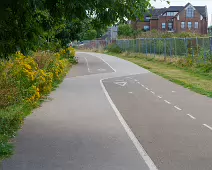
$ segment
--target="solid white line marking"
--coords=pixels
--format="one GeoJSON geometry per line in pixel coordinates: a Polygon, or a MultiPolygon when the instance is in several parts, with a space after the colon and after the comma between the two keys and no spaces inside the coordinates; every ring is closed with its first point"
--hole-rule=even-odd
{"type": "Polygon", "coordinates": [[[99,58],[101,60],[105,63],[115,72],[117,71],[110,65],[110,64],[100,57],[98,56],[93,56],[99,58]]]}
{"type": "Polygon", "coordinates": [[[164,100],[167,104],[171,104],[169,101],[165,100],[164,100]]]}
{"type": "Polygon", "coordinates": [[[157,97],[161,99],[163,97],[159,96],[157,97]]]}
{"type": "Polygon", "coordinates": [[[196,118],[190,114],[188,114],[186,115],[195,120],[196,118]]]}
{"type": "Polygon", "coordinates": [[[86,60],[86,61],[88,72],[91,73],[89,66],[88,61],[86,57],[83,58],[86,60]]]}
{"type": "Polygon", "coordinates": [[[148,88],[146,88],[146,90],[151,90],[148,88]]]}
{"type": "Polygon", "coordinates": [[[210,125],[204,124],[203,123],[204,126],[211,130],[212,130],[212,127],[208,126],[210,125]]]}
{"type": "Polygon", "coordinates": [[[182,109],[176,106],[174,106],[176,109],[181,111],[182,109]]]}
{"type": "Polygon", "coordinates": [[[155,94],[155,92],[151,91],[152,94],[155,94]]]}
{"type": "Polygon", "coordinates": [[[115,113],[122,125],[127,133],[129,137],[132,141],[139,153],[143,159],[146,163],[150,170],[158,170],[157,168],[151,159],[146,152],[142,146],[139,142],[138,140],[129,127],[119,111],[113,102],[108,93],[104,85],[103,84],[102,80],[104,79],[100,80],[100,83],[103,90],[106,96],[106,98],[107,98],[115,113]]]}

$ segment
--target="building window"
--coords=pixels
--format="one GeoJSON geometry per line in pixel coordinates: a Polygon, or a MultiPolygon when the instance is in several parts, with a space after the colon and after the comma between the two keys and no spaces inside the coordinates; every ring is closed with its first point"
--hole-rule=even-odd
{"type": "Polygon", "coordinates": [[[192,27],[192,22],[188,22],[188,29],[191,29],[192,27]]]}
{"type": "Polygon", "coordinates": [[[167,16],[174,16],[174,12],[167,12],[167,16]]]}
{"type": "Polygon", "coordinates": [[[149,31],[150,29],[150,27],[148,26],[144,26],[144,30],[146,31],[149,31]]]}
{"type": "Polygon", "coordinates": [[[146,17],[146,20],[150,20],[152,18],[150,17],[146,17]]]}
{"type": "Polygon", "coordinates": [[[170,30],[170,32],[173,28],[173,23],[168,23],[168,30],[170,30]]]}
{"type": "Polygon", "coordinates": [[[187,8],[186,15],[187,18],[193,18],[194,16],[194,10],[191,6],[187,8]]]}
{"type": "Polygon", "coordinates": [[[165,16],[174,16],[179,12],[168,12],[163,15],[165,16]]]}
{"type": "Polygon", "coordinates": [[[185,29],[185,22],[181,22],[181,29],[185,29]]]}
{"type": "Polygon", "coordinates": [[[198,29],[198,22],[195,22],[195,29],[198,29]]]}
{"type": "Polygon", "coordinates": [[[162,23],[162,29],[166,29],[166,23],[162,23]]]}

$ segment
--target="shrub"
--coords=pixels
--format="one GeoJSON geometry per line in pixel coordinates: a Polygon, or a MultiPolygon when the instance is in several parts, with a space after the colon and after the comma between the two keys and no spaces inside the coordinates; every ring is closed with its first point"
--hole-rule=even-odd
{"type": "Polygon", "coordinates": [[[118,32],[118,36],[125,37],[132,37],[133,36],[133,32],[134,32],[132,27],[130,26],[132,25],[126,24],[121,24],[120,26],[119,24],[118,32]]]}
{"type": "Polygon", "coordinates": [[[4,60],[0,61],[0,126],[0,159],[3,157],[7,157],[12,154],[12,145],[8,142],[10,138],[14,137],[17,131],[20,127],[26,114],[29,114],[34,106],[36,106],[39,99],[48,94],[52,89],[54,83],[60,81],[65,75],[68,69],[70,64],[69,59],[74,57],[76,51],[72,48],[67,48],[69,49],[59,51],[61,53],[39,52],[35,53],[33,57],[25,56],[19,52],[13,56],[10,60],[4,60]]]}
{"type": "Polygon", "coordinates": [[[120,47],[118,45],[114,43],[110,44],[107,46],[107,48],[108,52],[121,53],[122,51],[120,47]]]}

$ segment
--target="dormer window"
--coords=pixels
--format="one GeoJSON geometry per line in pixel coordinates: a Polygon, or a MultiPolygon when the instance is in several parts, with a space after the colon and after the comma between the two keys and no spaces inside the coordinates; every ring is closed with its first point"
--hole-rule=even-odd
{"type": "Polygon", "coordinates": [[[190,5],[187,9],[186,13],[186,17],[189,18],[193,18],[194,16],[194,10],[190,5]]]}
{"type": "Polygon", "coordinates": [[[146,17],[145,18],[146,21],[150,21],[151,17],[148,16],[146,17]]]}
{"type": "Polygon", "coordinates": [[[173,12],[167,12],[167,16],[175,16],[175,13],[173,12]]]}

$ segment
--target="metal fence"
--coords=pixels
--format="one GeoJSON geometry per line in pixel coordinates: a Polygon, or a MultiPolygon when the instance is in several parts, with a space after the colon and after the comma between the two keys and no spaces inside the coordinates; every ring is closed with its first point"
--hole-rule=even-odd
{"type": "Polygon", "coordinates": [[[121,49],[123,51],[138,53],[142,53],[146,55],[147,56],[153,56],[174,57],[184,57],[189,58],[197,62],[205,63],[209,61],[212,62],[212,39],[211,37],[208,37],[204,38],[148,38],[132,39],[118,40],[111,42],[112,41],[99,40],[89,41],[85,42],[84,46],[87,48],[104,48],[108,46],[108,45],[112,43],[116,43],[121,49]]]}
{"type": "Polygon", "coordinates": [[[109,44],[114,43],[116,43],[116,40],[87,40],[85,41],[84,42],[84,43],[82,47],[85,48],[90,49],[92,49],[97,48],[95,49],[102,48],[106,48],[109,44]]]}

